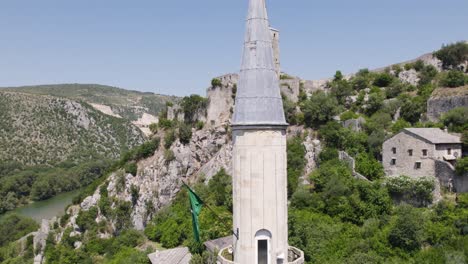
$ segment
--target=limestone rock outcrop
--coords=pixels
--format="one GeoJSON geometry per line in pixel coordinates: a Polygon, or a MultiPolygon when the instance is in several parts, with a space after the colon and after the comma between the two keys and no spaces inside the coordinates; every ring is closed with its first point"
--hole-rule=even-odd
{"type": "Polygon", "coordinates": [[[430,98],[427,102],[427,116],[429,120],[433,122],[437,122],[443,114],[455,108],[460,107],[468,107],[468,86],[462,86],[464,87],[452,88],[439,88],[435,90],[432,94],[430,98]]]}

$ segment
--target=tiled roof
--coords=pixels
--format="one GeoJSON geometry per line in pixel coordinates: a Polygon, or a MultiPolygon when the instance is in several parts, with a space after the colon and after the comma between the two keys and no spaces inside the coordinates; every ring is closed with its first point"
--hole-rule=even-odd
{"type": "Polygon", "coordinates": [[[220,250],[230,245],[232,245],[233,241],[233,235],[205,242],[204,244],[206,247],[210,252],[214,252],[218,250],[220,250]]]}
{"type": "Polygon", "coordinates": [[[458,136],[452,135],[443,131],[443,130],[436,128],[405,128],[404,130],[409,133],[420,137],[434,144],[442,144],[446,143],[451,144],[461,143],[460,137],[458,136]]]}
{"type": "Polygon", "coordinates": [[[176,248],[167,250],[159,251],[156,252],[148,255],[149,258],[152,264],[189,264],[190,260],[192,256],[189,251],[190,250],[186,247],[181,247],[183,248],[176,248]]]}

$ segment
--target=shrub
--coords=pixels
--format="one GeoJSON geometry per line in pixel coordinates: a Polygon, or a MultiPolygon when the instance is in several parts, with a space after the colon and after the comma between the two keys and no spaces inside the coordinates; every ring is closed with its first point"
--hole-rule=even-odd
{"type": "Polygon", "coordinates": [[[331,93],[332,96],[336,97],[336,98],[340,104],[344,104],[346,103],[346,99],[353,93],[353,90],[350,84],[347,80],[343,79],[343,77],[340,71],[336,71],[335,77],[333,81],[329,82],[328,86],[330,87],[331,93]]]}
{"type": "Polygon", "coordinates": [[[281,73],[283,74],[280,74],[280,80],[294,79],[293,78],[293,77],[285,73],[281,73]]]}
{"type": "Polygon", "coordinates": [[[453,69],[457,67],[462,63],[468,60],[468,44],[464,42],[458,42],[453,44],[445,45],[438,51],[434,53],[437,58],[442,61],[444,68],[449,69],[453,69]]]}
{"type": "Polygon", "coordinates": [[[175,140],[176,140],[176,136],[174,130],[171,129],[171,130],[166,131],[166,133],[164,139],[164,147],[167,149],[169,149],[172,145],[175,140]]]}
{"type": "Polygon", "coordinates": [[[158,124],[155,123],[151,123],[149,126],[149,128],[152,134],[156,134],[158,131],[158,124]]]}
{"type": "Polygon", "coordinates": [[[463,72],[456,70],[452,70],[445,74],[441,80],[441,86],[443,86],[453,88],[457,87],[464,86],[467,81],[466,78],[467,78],[465,74],[463,72]]]}
{"type": "Polygon", "coordinates": [[[464,157],[464,158],[457,160],[456,169],[456,173],[460,176],[462,176],[468,172],[468,157],[464,157]]]}
{"type": "Polygon", "coordinates": [[[211,84],[213,88],[217,87],[221,87],[222,85],[222,84],[221,80],[217,78],[213,78],[211,81],[211,84]]]}
{"type": "Polygon", "coordinates": [[[423,61],[421,60],[416,60],[418,61],[414,62],[413,67],[415,70],[419,72],[420,71],[424,69],[425,65],[423,61]]]}
{"type": "Polygon", "coordinates": [[[166,118],[160,118],[158,123],[159,127],[163,128],[164,129],[168,129],[173,127],[173,122],[170,120],[166,118]]]}
{"type": "Polygon", "coordinates": [[[139,198],[139,194],[140,190],[137,186],[132,184],[130,188],[131,198],[133,207],[135,205],[136,205],[139,198]]]}
{"type": "Polygon", "coordinates": [[[144,143],[131,151],[132,155],[132,159],[136,161],[147,158],[153,155],[155,151],[159,148],[160,142],[160,138],[156,137],[144,143]]]}
{"type": "Polygon", "coordinates": [[[410,100],[406,100],[402,105],[401,110],[401,117],[405,120],[413,124],[419,121],[423,112],[425,111],[425,102],[419,98],[415,98],[410,100]]]}
{"type": "Polygon", "coordinates": [[[370,87],[371,85],[372,79],[372,75],[369,71],[368,69],[361,69],[350,81],[352,86],[354,90],[359,91],[370,87]]]}
{"type": "Polygon", "coordinates": [[[426,66],[425,66],[421,72],[420,71],[419,78],[420,78],[419,83],[420,87],[422,85],[430,84],[435,77],[437,76],[438,72],[436,68],[432,65],[428,65],[426,66]]]}
{"type": "Polygon", "coordinates": [[[12,241],[14,241],[24,236],[29,233],[38,230],[39,226],[35,221],[29,218],[15,214],[4,215],[0,216],[0,247],[12,241]]]}
{"type": "Polygon", "coordinates": [[[339,108],[338,101],[333,97],[328,95],[321,91],[317,91],[310,98],[303,103],[302,109],[304,113],[304,121],[307,126],[316,128],[324,124],[333,119],[333,117],[339,113],[339,108]]]}
{"type": "Polygon", "coordinates": [[[282,94],[281,93],[283,103],[283,107],[285,116],[287,123],[293,125],[297,124],[296,119],[296,104],[287,97],[286,95],[282,94]]]}
{"type": "Polygon", "coordinates": [[[411,124],[403,119],[399,118],[393,125],[392,124],[391,131],[395,134],[399,133],[402,129],[411,127],[411,124]]]}
{"type": "Polygon", "coordinates": [[[195,120],[198,114],[202,111],[206,111],[206,108],[209,100],[198,95],[191,95],[183,98],[181,102],[181,106],[184,113],[184,119],[186,123],[188,123],[192,124],[198,120],[195,120]]]}
{"type": "Polygon", "coordinates": [[[382,164],[371,155],[370,155],[366,153],[361,153],[357,155],[356,160],[356,171],[357,171],[362,174],[367,178],[371,180],[376,180],[381,178],[385,175],[384,170],[382,164]]]}
{"type": "Polygon", "coordinates": [[[164,158],[167,164],[168,163],[169,163],[175,159],[175,155],[173,151],[169,149],[167,149],[164,153],[164,158]]]}
{"type": "Polygon", "coordinates": [[[389,74],[390,73],[384,72],[379,74],[378,74],[374,80],[373,84],[376,86],[381,87],[387,87],[393,82],[394,78],[394,77],[389,74]]]}
{"type": "Polygon", "coordinates": [[[303,170],[306,163],[305,156],[305,148],[302,143],[302,139],[299,137],[295,137],[287,140],[287,180],[288,184],[287,188],[289,197],[294,193],[299,184],[299,177],[302,176],[303,170]]]}
{"type": "Polygon", "coordinates": [[[323,163],[327,161],[334,160],[339,158],[339,154],[337,149],[335,148],[325,147],[319,154],[319,163],[323,163]]]}
{"type": "Polygon", "coordinates": [[[468,107],[459,107],[451,110],[446,113],[442,116],[441,120],[445,126],[447,126],[452,131],[460,133],[468,129],[468,107]]]}
{"type": "Polygon", "coordinates": [[[184,145],[189,143],[192,137],[192,128],[191,126],[184,123],[185,124],[181,124],[181,125],[179,128],[179,138],[181,143],[184,144],[184,145]]]}
{"type": "Polygon", "coordinates": [[[413,207],[406,205],[400,207],[398,212],[398,216],[396,221],[391,230],[388,238],[389,242],[393,247],[397,247],[402,249],[406,251],[414,251],[420,249],[422,241],[422,231],[424,221],[421,215],[413,207]]]}
{"type": "Polygon", "coordinates": [[[386,88],[385,93],[387,98],[394,98],[406,91],[410,90],[409,86],[411,85],[404,83],[403,83],[399,81],[394,81],[390,86],[386,88]]]}
{"type": "Polygon", "coordinates": [[[130,162],[126,164],[124,170],[125,168],[125,172],[128,173],[132,174],[134,176],[138,175],[137,174],[138,167],[136,163],[137,162],[130,162]]]}
{"type": "Polygon", "coordinates": [[[215,174],[208,184],[208,187],[211,193],[209,198],[212,203],[217,206],[225,206],[229,209],[232,209],[232,188],[231,184],[232,180],[231,176],[229,176],[223,167],[219,172],[215,174]]]}
{"type": "Polygon", "coordinates": [[[203,129],[203,128],[205,124],[203,121],[197,121],[195,125],[196,129],[199,130],[203,129]]]}
{"type": "Polygon", "coordinates": [[[89,230],[97,226],[96,222],[95,220],[98,214],[98,210],[96,206],[92,207],[87,211],[81,210],[77,218],[76,219],[76,223],[79,227],[82,232],[86,232],[84,231],[89,230]]]}
{"type": "Polygon", "coordinates": [[[397,200],[401,200],[415,205],[421,205],[426,206],[432,202],[432,192],[434,189],[434,179],[430,178],[425,178],[413,179],[407,176],[403,175],[402,176],[389,178],[385,183],[389,191],[397,200]]]}

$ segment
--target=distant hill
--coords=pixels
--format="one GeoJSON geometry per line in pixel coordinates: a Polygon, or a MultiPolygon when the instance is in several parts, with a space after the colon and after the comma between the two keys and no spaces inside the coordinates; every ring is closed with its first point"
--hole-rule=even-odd
{"type": "Polygon", "coordinates": [[[162,95],[146,92],[132,91],[109,86],[94,84],[58,84],[56,85],[42,85],[32,86],[10,87],[0,88],[0,91],[6,91],[19,92],[31,94],[55,96],[79,101],[83,101],[104,112],[127,119],[131,121],[136,121],[142,117],[144,113],[156,116],[165,108],[167,102],[174,102],[180,98],[173,96],[162,95]]]}
{"type": "Polygon", "coordinates": [[[80,162],[92,159],[97,157],[114,159],[119,157],[121,152],[140,144],[145,140],[143,133],[126,119],[113,117],[96,110],[87,103],[43,94],[63,95],[63,97],[90,98],[105,100],[105,93],[109,94],[108,100],[117,100],[125,96],[119,96],[118,89],[103,89],[97,88],[93,91],[101,91],[94,96],[91,92],[93,86],[83,86],[83,90],[75,91],[70,85],[63,89],[58,86],[43,86],[39,88],[28,87],[20,88],[11,93],[11,89],[0,91],[0,163],[17,162],[24,165],[48,165],[55,164],[65,161],[80,162]]]}

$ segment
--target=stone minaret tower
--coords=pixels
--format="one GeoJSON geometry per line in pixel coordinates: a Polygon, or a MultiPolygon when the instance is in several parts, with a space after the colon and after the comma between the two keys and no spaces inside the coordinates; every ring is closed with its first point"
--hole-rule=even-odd
{"type": "Polygon", "coordinates": [[[286,132],[287,125],[284,114],[272,45],[272,38],[265,4],[265,0],[249,0],[249,7],[242,62],[232,123],[234,147],[233,154],[233,179],[234,231],[238,233],[238,239],[234,237],[234,263],[239,264],[259,264],[288,263],[287,193],[286,132]]]}

